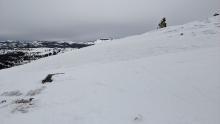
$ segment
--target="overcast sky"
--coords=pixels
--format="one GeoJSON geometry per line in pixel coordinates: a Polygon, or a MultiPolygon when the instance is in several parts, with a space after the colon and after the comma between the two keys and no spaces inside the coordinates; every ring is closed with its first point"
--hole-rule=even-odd
{"type": "Polygon", "coordinates": [[[182,24],[190,21],[207,18],[213,15],[213,13],[220,9],[220,0],[0,0],[0,40],[8,40],[6,39],[15,40],[63,40],[84,41],[107,37],[119,38],[134,34],[139,34],[156,28],[158,23],[162,17],[166,17],[168,25],[173,25],[182,24]]]}

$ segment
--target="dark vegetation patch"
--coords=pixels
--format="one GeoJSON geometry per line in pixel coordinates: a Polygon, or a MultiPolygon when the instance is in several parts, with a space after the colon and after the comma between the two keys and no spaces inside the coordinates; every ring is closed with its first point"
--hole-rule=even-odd
{"type": "Polygon", "coordinates": [[[28,99],[19,99],[15,101],[16,104],[29,103],[35,98],[30,98],[28,99]]]}
{"type": "Polygon", "coordinates": [[[27,99],[18,99],[13,102],[16,104],[16,105],[14,109],[12,109],[11,113],[20,112],[21,113],[25,113],[29,112],[29,109],[33,108],[35,104],[34,105],[33,99],[35,98],[31,98],[27,99]]]}
{"type": "Polygon", "coordinates": [[[45,86],[40,86],[42,87],[31,90],[27,92],[26,96],[22,95],[24,94],[22,93],[18,90],[12,91],[6,91],[1,94],[0,98],[1,99],[0,102],[0,109],[3,108],[8,107],[12,107],[11,113],[17,113],[17,112],[21,113],[25,113],[29,112],[31,108],[38,107],[36,106],[37,100],[35,100],[34,96],[38,95],[47,87],[45,86]],[[10,98],[8,100],[8,97],[12,97],[10,98]],[[3,97],[2,99],[1,97],[2,95],[3,97]]]}

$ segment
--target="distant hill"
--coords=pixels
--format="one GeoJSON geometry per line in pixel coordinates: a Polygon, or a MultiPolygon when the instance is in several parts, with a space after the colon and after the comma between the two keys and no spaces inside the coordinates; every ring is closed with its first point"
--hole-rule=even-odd
{"type": "Polygon", "coordinates": [[[74,49],[78,49],[89,46],[93,45],[93,44],[85,42],[86,43],[79,43],[73,42],[67,41],[69,42],[63,41],[12,41],[8,40],[6,41],[0,41],[0,69],[9,68],[18,65],[24,64],[37,59],[47,57],[53,55],[57,55],[55,54],[61,53],[74,49]]]}
{"type": "Polygon", "coordinates": [[[92,45],[93,44],[89,44],[85,42],[85,43],[70,42],[60,41],[15,41],[8,40],[4,41],[0,41],[0,49],[5,49],[22,48],[80,48],[92,45]]]}

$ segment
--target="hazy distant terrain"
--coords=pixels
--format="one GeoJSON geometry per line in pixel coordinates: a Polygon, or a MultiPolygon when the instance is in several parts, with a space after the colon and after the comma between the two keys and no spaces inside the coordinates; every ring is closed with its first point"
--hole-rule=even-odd
{"type": "Polygon", "coordinates": [[[8,41],[0,41],[0,69],[2,69],[12,67],[18,65],[19,65],[30,62],[30,61],[45,57],[52,56],[50,55],[55,55],[59,53],[64,53],[64,52],[89,46],[94,44],[91,42],[81,43],[77,43],[69,41],[68,42],[66,41],[12,41],[6,40],[8,41]]]}

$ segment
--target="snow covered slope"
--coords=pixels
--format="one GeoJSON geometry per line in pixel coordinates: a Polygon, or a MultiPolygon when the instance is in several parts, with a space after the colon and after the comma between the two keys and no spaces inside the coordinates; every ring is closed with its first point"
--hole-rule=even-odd
{"type": "Polygon", "coordinates": [[[23,124],[89,124],[134,124],[138,123],[143,124],[220,124],[220,17],[214,17],[203,21],[198,21],[179,26],[174,26],[163,29],[152,31],[144,34],[116,40],[104,42],[93,46],[38,60],[28,64],[7,69],[0,71],[0,124],[12,124],[16,123],[23,124]],[[65,74],[54,75],[52,83],[41,84],[41,82],[48,74],[63,73],[65,74]],[[34,97],[33,101],[26,103],[17,103],[22,99],[27,100],[34,97]]]}

